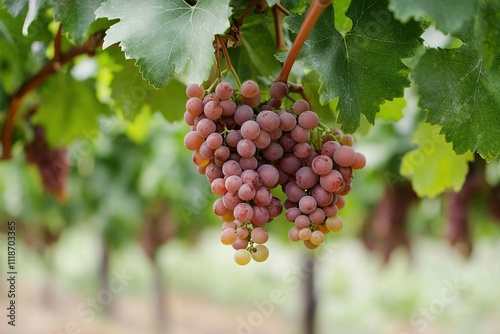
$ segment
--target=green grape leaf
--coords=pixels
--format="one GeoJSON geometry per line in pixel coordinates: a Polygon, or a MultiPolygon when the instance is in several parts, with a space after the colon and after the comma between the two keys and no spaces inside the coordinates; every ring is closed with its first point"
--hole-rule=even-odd
{"type": "Polygon", "coordinates": [[[335,27],[338,31],[342,33],[346,33],[352,29],[352,20],[345,15],[350,5],[351,0],[337,0],[333,2],[334,15],[335,27]]]}
{"type": "Polygon", "coordinates": [[[487,68],[491,67],[495,59],[500,53],[500,0],[487,0],[483,1],[478,1],[478,7],[479,7],[476,19],[476,37],[478,41],[481,58],[484,62],[487,68]]]}
{"type": "Polygon", "coordinates": [[[212,42],[215,34],[223,34],[229,26],[229,19],[231,12],[229,5],[229,0],[210,0],[198,1],[196,5],[192,6],[181,0],[108,0],[97,9],[96,16],[111,19],[120,19],[120,21],[109,28],[103,46],[107,47],[118,42],[128,58],[134,58],[144,77],[155,87],[161,87],[171,80],[175,73],[179,73],[181,78],[186,82],[201,82],[209,76],[214,59],[212,42]]]}
{"type": "Polygon", "coordinates": [[[434,197],[450,188],[456,191],[460,190],[465,180],[468,170],[468,162],[473,160],[473,156],[472,152],[467,152],[462,155],[458,155],[454,152],[451,144],[446,142],[444,136],[439,134],[440,127],[436,125],[430,125],[429,123],[421,122],[415,131],[412,137],[412,143],[417,144],[418,148],[407,153],[403,157],[401,165],[401,174],[411,178],[413,188],[419,197],[434,197]]]}
{"type": "Polygon", "coordinates": [[[88,136],[98,130],[98,115],[108,113],[108,108],[97,99],[93,80],[81,81],[76,81],[70,75],[61,75],[54,76],[47,80],[40,89],[40,100],[43,101],[33,117],[34,123],[39,123],[45,126],[48,143],[53,147],[66,146],[76,138],[88,136]]]}
{"type": "Polygon", "coordinates": [[[161,112],[168,121],[182,120],[185,109],[185,102],[188,98],[182,99],[185,94],[186,86],[174,78],[165,86],[160,89],[156,89],[143,79],[140,73],[132,60],[126,60],[120,51],[116,49],[109,54],[113,57],[114,63],[121,65],[121,70],[115,73],[111,82],[111,96],[114,101],[117,108],[122,111],[125,118],[131,120],[138,115],[146,104],[153,112],[161,112]]]}
{"type": "Polygon", "coordinates": [[[53,11],[55,20],[61,22],[63,25],[63,32],[68,33],[70,38],[74,39],[78,43],[82,42],[88,30],[90,25],[95,20],[95,10],[99,7],[103,0],[87,0],[83,1],[79,0],[53,0],[53,11]]]}
{"type": "Polygon", "coordinates": [[[393,11],[395,16],[402,21],[406,22],[412,18],[419,20],[424,16],[428,16],[434,20],[437,29],[447,33],[456,31],[473,16],[474,13],[475,1],[467,0],[415,0],[411,1],[403,0],[390,0],[389,9],[393,11]]]}
{"type": "Polygon", "coordinates": [[[447,141],[453,143],[453,147],[457,154],[462,154],[468,151],[477,151],[485,160],[490,161],[500,156],[500,94],[500,63],[497,59],[489,70],[480,59],[476,49],[470,31],[464,31],[460,36],[464,43],[461,47],[453,49],[430,49],[419,60],[415,68],[412,72],[412,76],[417,84],[420,97],[419,105],[428,111],[426,118],[431,124],[440,124],[447,141]]]}
{"type": "MultiPolygon", "coordinates": [[[[353,0],[346,14],[352,20],[353,26],[352,30],[342,35],[335,28],[333,20],[334,15],[331,6],[322,14],[307,40],[299,56],[306,66],[316,69],[321,75],[322,84],[320,90],[322,103],[327,103],[339,96],[338,108],[339,112],[338,120],[343,131],[349,133],[354,132],[360,124],[360,117],[363,113],[369,122],[373,124],[380,104],[397,97],[402,97],[404,88],[410,84],[408,77],[409,70],[400,59],[411,57],[420,40],[422,29],[417,23],[412,21],[406,24],[402,24],[393,18],[392,14],[387,8],[387,0],[366,1],[353,0]]],[[[303,22],[303,17],[292,16],[287,20],[292,31],[297,32],[303,22]]]]}

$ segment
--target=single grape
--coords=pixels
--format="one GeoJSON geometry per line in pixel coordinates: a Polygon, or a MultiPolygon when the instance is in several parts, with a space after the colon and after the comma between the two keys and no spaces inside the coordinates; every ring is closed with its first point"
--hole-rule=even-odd
{"type": "Polygon", "coordinates": [[[356,153],[354,149],[352,147],[348,146],[340,146],[334,153],[334,161],[340,166],[347,167],[351,166],[354,162],[356,158],[356,153]]]}
{"type": "Polygon", "coordinates": [[[243,184],[242,185],[238,190],[238,195],[242,201],[249,201],[253,199],[255,195],[256,191],[252,184],[243,184]]]}
{"type": "Polygon", "coordinates": [[[248,229],[244,227],[239,227],[237,231],[237,237],[243,239],[248,238],[249,234],[249,233],[248,229]]]}
{"type": "Polygon", "coordinates": [[[232,245],[233,249],[238,250],[246,250],[246,249],[248,246],[248,240],[246,239],[237,238],[235,242],[232,245]]]}
{"type": "Polygon", "coordinates": [[[233,221],[229,222],[223,222],[222,224],[221,231],[222,231],[228,228],[235,229],[237,228],[236,223],[233,221]]]}
{"type": "Polygon", "coordinates": [[[337,195],[336,203],[336,207],[337,206],[339,210],[343,209],[345,205],[345,200],[343,196],[341,195],[337,195]]]}
{"type": "Polygon", "coordinates": [[[265,158],[270,161],[276,161],[280,159],[283,155],[283,150],[282,146],[278,143],[274,141],[272,141],[269,145],[268,147],[264,148],[261,152],[264,157],[265,158]]]}
{"type": "Polygon", "coordinates": [[[215,132],[216,130],[216,124],[211,120],[207,118],[206,118],[199,121],[196,127],[196,130],[199,135],[204,138],[207,138],[210,134],[215,132]]]}
{"type": "Polygon", "coordinates": [[[203,101],[199,98],[195,97],[191,97],[193,98],[188,99],[186,103],[186,111],[193,115],[195,117],[200,115],[203,113],[204,109],[203,101]]]}
{"type": "Polygon", "coordinates": [[[349,134],[344,134],[340,139],[339,141],[342,145],[347,146],[352,146],[354,141],[353,136],[349,134]]]}
{"type": "Polygon", "coordinates": [[[230,152],[229,148],[225,146],[221,146],[214,151],[214,159],[217,160],[221,161],[223,163],[228,160],[230,153],[230,152]]]}
{"type": "Polygon", "coordinates": [[[292,222],[296,221],[295,220],[301,213],[300,209],[296,207],[292,207],[294,208],[287,209],[285,213],[285,217],[287,221],[292,222]]]}
{"type": "Polygon", "coordinates": [[[285,154],[279,161],[279,165],[282,170],[287,174],[290,175],[294,175],[298,169],[302,167],[302,164],[301,160],[294,155],[292,154],[285,154]]]}
{"type": "Polygon", "coordinates": [[[258,149],[263,149],[267,147],[271,142],[271,138],[268,132],[261,130],[258,137],[253,140],[253,141],[255,145],[258,149]]]}
{"type": "Polygon", "coordinates": [[[282,82],[275,82],[270,86],[269,93],[272,98],[279,100],[282,100],[286,95],[288,91],[288,88],[286,84],[282,82]]]}
{"type": "Polygon", "coordinates": [[[201,167],[205,166],[209,164],[210,160],[203,157],[198,151],[194,151],[192,156],[192,160],[195,165],[199,167],[201,167]]]}
{"type": "Polygon", "coordinates": [[[334,141],[326,141],[322,146],[320,150],[320,154],[323,155],[325,155],[332,159],[333,159],[334,153],[341,145],[338,142],[334,141]]]}
{"type": "Polygon", "coordinates": [[[215,150],[209,148],[206,141],[200,146],[199,151],[200,155],[205,158],[210,160],[214,158],[214,152],[215,150]]]}
{"type": "Polygon", "coordinates": [[[230,175],[232,176],[228,176],[225,180],[225,187],[227,190],[228,191],[235,193],[237,193],[239,189],[242,185],[242,180],[240,176],[236,175],[230,175]]]}
{"type": "Polygon", "coordinates": [[[325,211],[321,208],[317,207],[313,212],[309,214],[309,218],[311,221],[312,222],[316,224],[323,222],[326,218],[326,216],[325,211]]]}
{"type": "Polygon", "coordinates": [[[230,130],[226,135],[226,142],[229,147],[231,147],[236,148],[238,143],[243,139],[239,130],[230,130]]]}
{"type": "Polygon", "coordinates": [[[300,214],[302,215],[297,216],[295,220],[294,219],[295,226],[299,228],[299,229],[306,228],[310,226],[310,220],[308,216],[306,215],[300,214]]]}
{"type": "Polygon", "coordinates": [[[237,249],[234,255],[234,259],[237,264],[243,266],[248,264],[251,260],[251,254],[248,250],[244,249],[237,249]]]}
{"type": "Polygon", "coordinates": [[[295,145],[293,149],[293,152],[295,156],[301,159],[304,159],[311,155],[312,149],[312,147],[307,143],[299,143],[295,145]]]}
{"type": "Polygon", "coordinates": [[[299,115],[298,122],[298,124],[304,128],[309,130],[313,129],[319,125],[319,118],[317,114],[315,112],[311,111],[305,111],[299,115]]]}
{"type": "Polygon", "coordinates": [[[314,172],[311,167],[305,166],[299,169],[296,173],[295,177],[296,183],[300,188],[305,189],[309,189],[315,186],[319,179],[319,176],[315,173],[314,172]]]}
{"type": "Polygon", "coordinates": [[[204,138],[203,137],[199,135],[197,131],[191,131],[186,134],[184,138],[184,144],[186,148],[192,151],[195,151],[199,149],[203,143],[204,142],[204,138]]]}
{"type": "Polygon", "coordinates": [[[320,185],[322,184],[316,184],[312,189],[310,193],[312,197],[316,200],[318,206],[324,207],[330,205],[333,201],[335,197],[333,193],[326,190],[320,185]]]}
{"type": "Polygon", "coordinates": [[[325,155],[320,155],[313,159],[313,160],[311,164],[311,167],[315,173],[321,176],[326,175],[332,170],[333,166],[333,162],[330,157],[329,157],[325,155]]]}
{"type": "Polygon", "coordinates": [[[224,100],[219,103],[222,108],[223,112],[222,113],[223,116],[233,116],[235,112],[237,107],[236,103],[232,100],[224,100]]]}
{"type": "Polygon", "coordinates": [[[220,237],[221,242],[225,245],[230,245],[234,242],[236,241],[237,237],[236,232],[235,230],[231,228],[227,228],[221,232],[220,237]]]}
{"type": "Polygon", "coordinates": [[[255,153],[256,151],[256,147],[254,143],[250,140],[246,139],[242,139],[237,145],[237,152],[243,157],[248,158],[252,157],[255,153]]]}
{"type": "Polygon", "coordinates": [[[299,238],[302,240],[310,240],[312,233],[310,229],[308,228],[301,228],[299,232],[299,238]]]}
{"type": "Polygon", "coordinates": [[[293,181],[287,184],[284,191],[286,195],[289,200],[296,203],[304,196],[306,196],[306,192],[301,188],[293,181]]]}
{"type": "Polygon", "coordinates": [[[258,228],[253,229],[251,233],[251,239],[257,244],[263,244],[267,242],[269,238],[269,234],[268,233],[265,229],[261,227],[256,227],[258,228]]]}
{"type": "Polygon", "coordinates": [[[291,227],[288,233],[288,235],[289,239],[293,242],[297,242],[301,240],[299,236],[300,229],[295,226],[291,227]]]}
{"type": "Polygon", "coordinates": [[[213,206],[212,208],[214,213],[218,216],[222,216],[230,212],[230,211],[224,204],[222,198],[218,198],[218,199],[214,201],[213,206]]]}
{"type": "Polygon", "coordinates": [[[305,196],[301,198],[299,202],[299,208],[301,212],[305,214],[309,214],[313,212],[317,207],[317,203],[315,199],[311,196],[305,196]]]}
{"type": "Polygon", "coordinates": [[[227,191],[227,190],[225,187],[225,180],[222,178],[216,178],[211,184],[211,189],[214,194],[220,196],[224,195],[227,191]]]}
{"type": "Polygon", "coordinates": [[[296,126],[297,122],[297,121],[294,115],[290,113],[285,111],[279,115],[280,121],[280,127],[282,131],[290,131],[296,126]]]}
{"type": "Polygon", "coordinates": [[[324,175],[320,177],[320,183],[321,185],[325,190],[333,193],[334,192],[340,191],[344,186],[345,182],[340,172],[336,170],[332,170],[326,175],[324,175]]]}
{"type": "Polygon", "coordinates": [[[309,104],[307,101],[300,99],[295,101],[293,106],[293,110],[296,115],[299,115],[304,112],[309,110],[309,104]]]}
{"type": "MultiPolygon", "coordinates": [[[[268,187],[262,186],[256,190],[255,196],[254,196],[253,200],[256,205],[261,206],[267,207],[272,201],[273,197],[271,192],[268,187]]],[[[280,212],[281,214],[281,210],[280,208],[280,212]]]]}
{"type": "Polygon", "coordinates": [[[364,168],[366,164],[366,160],[365,156],[361,153],[360,152],[356,152],[355,155],[355,159],[352,165],[351,164],[352,169],[354,169],[356,170],[364,168]]]}
{"type": "MultiPolygon", "coordinates": [[[[271,201],[266,207],[267,210],[270,218],[275,218],[279,216],[282,212],[283,210],[283,206],[279,198],[273,197],[272,197],[271,201]]],[[[268,189],[263,187],[262,189],[268,189]]],[[[257,202],[255,203],[259,205],[257,202]]],[[[257,193],[256,196],[257,198],[257,193]]],[[[254,200],[255,202],[255,197],[254,200]]]]}
{"type": "Polygon", "coordinates": [[[294,127],[294,128],[290,133],[291,137],[297,142],[300,143],[304,143],[308,141],[310,137],[310,135],[309,130],[308,130],[303,127],[299,125],[298,125],[294,127]]]}
{"type": "Polygon", "coordinates": [[[277,168],[272,165],[268,164],[264,164],[257,169],[257,172],[259,176],[262,183],[265,187],[272,188],[276,186],[278,182],[279,178],[279,173],[277,169],[277,168]]]}
{"type": "Polygon", "coordinates": [[[234,210],[234,214],[235,218],[241,222],[250,222],[253,216],[253,210],[252,206],[246,203],[240,203],[235,206],[234,210]]]}
{"type": "Polygon", "coordinates": [[[319,246],[324,240],[324,234],[320,231],[317,230],[313,232],[312,233],[310,238],[310,242],[315,245],[319,246]]]}
{"type": "Polygon", "coordinates": [[[215,90],[215,94],[222,100],[229,100],[233,95],[234,91],[230,84],[226,82],[221,82],[216,86],[215,90]]]}
{"type": "Polygon", "coordinates": [[[268,103],[269,107],[274,110],[278,110],[281,107],[282,101],[278,99],[271,98],[268,103]]]}
{"type": "Polygon", "coordinates": [[[262,129],[268,132],[271,132],[277,130],[280,126],[280,122],[281,124],[280,118],[275,112],[268,110],[264,111],[262,111],[257,115],[256,120],[256,121],[262,129]]]}
{"type": "Polygon", "coordinates": [[[291,152],[294,150],[293,149],[297,143],[292,137],[290,133],[284,133],[279,140],[280,145],[283,147],[284,152],[291,152]]]}
{"type": "Polygon", "coordinates": [[[234,211],[235,207],[239,204],[243,202],[242,201],[239,197],[237,193],[230,192],[228,191],[223,195],[222,200],[224,205],[227,209],[232,210],[234,211]]]}
{"type": "Polygon", "coordinates": [[[194,83],[190,83],[186,88],[186,95],[190,98],[196,97],[197,98],[202,99],[204,95],[204,89],[201,85],[194,83]]]}
{"type": "Polygon", "coordinates": [[[239,163],[233,160],[227,160],[222,167],[222,171],[224,176],[229,177],[227,176],[235,175],[240,176],[242,172],[241,165],[240,167],[239,163]]]}
{"type": "Polygon", "coordinates": [[[240,130],[243,138],[251,140],[255,139],[259,136],[261,129],[259,125],[256,121],[250,120],[248,120],[243,123],[240,130]]]}
{"type": "Polygon", "coordinates": [[[337,216],[328,217],[325,222],[326,227],[332,232],[336,232],[340,231],[343,227],[343,220],[340,216],[336,215],[337,216]]]}
{"type": "Polygon", "coordinates": [[[249,120],[252,120],[254,115],[253,109],[250,106],[246,105],[240,105],[236,110],[234,114],[234,119],[236,123],[237,124],[241,126],[243,123],[249,120]]]}
{"type": "Polygon", "coordinates": [[[196,116],[186,111],[184,114],[184,121],[187,125],[194,126],[194,123],[196,116]]]}
{"type": "Polygon", "coordinates": [[[223,110],[219,103],[215,101],[210,101],[204,105],[204,113],[207,118],[210,119],[214,121],[218,119],[222,116],[223,110]]]}
{"type": "Polygon", "coordinates": [[[239,161],[241,167],[243,171],[248,170],[253,170],[257,169],[258,165],[258,159],[253,156],[249,158],[247,158],[241,157],[239,161]]]}
{"type": "Polygon", "coordinates": [[[269,218],[269,213],[265,207],[256,205],[254,206],[253,207],[253,216],[251,220],[252,223],[256,226],[263,226],[268,222],[269,218]]]}
{"type": "Polygon", "coordinates": [[[241,84],[240,92],[242,96],[249,99],[255,97],[259,92],[259,86],[255,81],[251,80],[247,80],[241,84]]]}
{"type": "Polygon", "coordinates": [[[255,246],[251,253],[253,259],[258,262],[262,262],[266,260],[269,256],[269,252],[268,248],[264,245],[258,245],[256,246],[255,246]]]}
{"type": "Polygon", "coordinates": [[[211,149],[215,150],[222,146],[223,142],[223,138],[221,134],[217,133],[211,133],[206,139],[207,146],[211,149]]]}

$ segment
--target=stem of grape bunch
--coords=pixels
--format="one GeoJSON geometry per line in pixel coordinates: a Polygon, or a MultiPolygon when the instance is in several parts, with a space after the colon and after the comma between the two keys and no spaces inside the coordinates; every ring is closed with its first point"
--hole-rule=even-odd
{"type": "Polygon", "coordinates": [[[299,31],[287,57],[284,63],[281,71],[276,80],[276,82],[281,82],[287,84],[289,74],[302,46],[307,38],[309,34],[315,25],[322,12],[334,1],[330,0],[313,0],[309,9],[306,15],[306,17],[299,31]]]}

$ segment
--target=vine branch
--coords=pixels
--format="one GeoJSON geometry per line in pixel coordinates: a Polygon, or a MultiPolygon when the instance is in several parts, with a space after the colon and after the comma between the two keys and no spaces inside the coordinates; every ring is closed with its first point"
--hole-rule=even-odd
{"type": "Polygon", "coordinates": [[[11,140],[13,129],[14,121],[21,105],[22,100],[26,94],[35,89],[51,75],[57,72],[65,64],[71,61],[76,57],[83,54],[93,54],[97,48],[101,47],[105,34],[104,30],[99,31],[90,36],[83,44],[74,46],[66,52],[61,52],[61,32],[62,26],[60,25],[54,41],[54,57],[41,68],[39,72],[25,82],[11,97],[5,125],[3,130],[2,141],[2,153],[1,160],[9,159],[11,156],[11,140]]]}
{"type": "Polygon", "coordinates": [[[274,5],[272,8],[274,23],[276,39],[276,47],[278,51],[286,51],[287,47],[286,47],[283,29],[282,20],[282,16],[283,12],[278,5],[274,5]]]}
{"type": "Polygon", "coordinates": [[[284,63],[281,71],[276,80],[276,82],[282,82],[287,84],[289,74],[302,46],[307,38],[324,9],[328,7],[334,0],[313,0],[313,1],[306,15],[306,17],[299,31],[287,57],[284,63]]]}

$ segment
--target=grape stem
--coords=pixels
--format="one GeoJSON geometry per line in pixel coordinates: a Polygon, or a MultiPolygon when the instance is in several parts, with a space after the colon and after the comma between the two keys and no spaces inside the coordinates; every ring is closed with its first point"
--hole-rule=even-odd
{"type": "Polygon", "coordinates": [[[217,42],[216,44],[220,45],[221,48],[223,52],[224,56],[226,60],[226,67],[232,74],[236,82],[238,89],[239,90],[241,86],[241,82],[231,62],[223,37],[220,35],[216,35],[217,42]]]}
{"type": "Polygon", "coordinates": [[[324,9],[328,7],[334,0],[313,0],[309,9],[306,15],[306,17],[299,31],[287,57],[283,65],[282,69],[280,73],[275,81],[280,82],[287,84],[289,74],[302,46],[307,38],[324,9]]]}
{"type": "Polygon", "coordinates": [[[2,153],[1,160],[6,160],[11,158],[11,139],[13,131],[14,122],[22,103],[22,99],[31,91],[35,89],[49,77],[59,71],[63,65],[71,61],[76,57],[82,54],[93,54],[97,48],[101,47],[105,34],[105,30],[98,31],[92,35],[81,45],[76,45],[66,52],[63,53],[56,50],[60,50],[61,31],[62,27],[60,26],[54,42],[55,53],[53,58],[42,67],[39,72],[29,79],[11,96],[7,117],[2,136],[2,153]]]}
{"type": "Polygon", "coordinates": [[[279,52],[288,50],[287,49],[287,45],[286,47],[285,41],[282,23],[282,16],[283,12],[278,5],[274,5],[272,8],[274,23],[276,39],[276,47],[279,52]]]}

